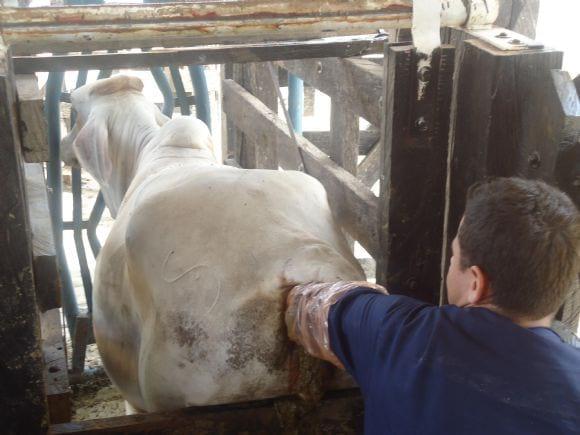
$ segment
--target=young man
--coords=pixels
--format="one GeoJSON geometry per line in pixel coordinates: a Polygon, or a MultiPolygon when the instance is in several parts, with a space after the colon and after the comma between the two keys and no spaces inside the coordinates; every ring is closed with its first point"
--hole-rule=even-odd
{"type": "Polygon", "coordinates": [[[465,212],[452,248],[453,254],[447,277],[448,297],[451,305],[435,307],[404,296],[388,295],[383,288],[365,283],[308,284],[296,287],[289,293],[286,319],[290,338],[301,344],[312,354],[345,368],[360,386],[365,402],[365,433],[370,434],[580,434],[580,350],[564,343],[549,325],[578,277],[580,265],[580,217],[577,209],[566,195],[540,181],[503,178],[474,185],[469,191],[465,212]]]}

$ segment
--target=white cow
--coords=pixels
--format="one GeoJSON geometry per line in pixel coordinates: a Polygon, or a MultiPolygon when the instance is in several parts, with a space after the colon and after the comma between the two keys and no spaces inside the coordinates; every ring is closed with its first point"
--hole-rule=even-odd
{"type": "Polygon", "coordinates": [[[151,411],[195,405],[215,404],[273,397],[291,392],[287,343],[283,318],[285,289],[295,284],[316,281],[359,280],[365,278],[330,210],[324,188],[316,179],[295,171],[245,170],[217,164],[210,134],[204,123],[188,116],[169,121],[141,92],[143,83],[136,77],[117,76],[81,87],[70,96],[78,117],[74,128],[62,142],[63,158],[71,160],[72,150],[80,162],[100,183],[107,205],[117,218],[97,260],[94,288],[94,332],[106,371],[129,403],[136,409],[151,411]]]}

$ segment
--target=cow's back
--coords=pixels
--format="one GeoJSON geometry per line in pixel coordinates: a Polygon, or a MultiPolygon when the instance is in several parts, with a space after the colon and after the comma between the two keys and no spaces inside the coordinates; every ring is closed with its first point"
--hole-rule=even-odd
{"type": "Polygon", "coordinates": [[[301,173],[216,167],[189,169],[185,166],[177,171],[169,169],[145,182],[131,193],[127,205],[125,236],[128,274],[141,328],[141,340],[139,348],[139,381],[145,407],[150,410],[202,404],[225,403],[283,395],[289,393],[288,350],[283,321],[284,290],[293,284],[314,281],[355,280],[363,276],[331,214],[324,190],[318,181],[301,173]]]}

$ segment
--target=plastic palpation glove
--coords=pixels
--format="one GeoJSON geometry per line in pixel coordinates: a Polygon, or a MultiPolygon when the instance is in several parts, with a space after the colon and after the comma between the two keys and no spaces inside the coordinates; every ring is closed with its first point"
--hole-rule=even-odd
{"type": "Polygon", "coordinates": [[[387,289],[379,285],[362,281],[355,282],[342,281],[331,283],[311,283],[296,286],[292,288],[287,297],[287,307],[285,318],[289,339],[304,347],[308,353],[315,357],[328,361],[339,367],[344,368],[342,364],[330,348],[328,325],[328,319],[330,308],[350,291],[357,288],[370,289],[380,293],[388,295],[387,289]]]}

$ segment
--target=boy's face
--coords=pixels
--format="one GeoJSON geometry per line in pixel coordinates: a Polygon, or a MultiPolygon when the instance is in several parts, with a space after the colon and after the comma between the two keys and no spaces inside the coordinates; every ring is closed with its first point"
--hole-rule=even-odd
{"type": "Polygon", "coordinates": [[[473,275],[469,268],[462,269],[461,264],[461,251],[457,235],[452,243],[452,255],[446,280],[448,300],[450,304],[456,305],[461,307],[469,304],[468,297],[469,290],[473,284],[473,275]]]}

